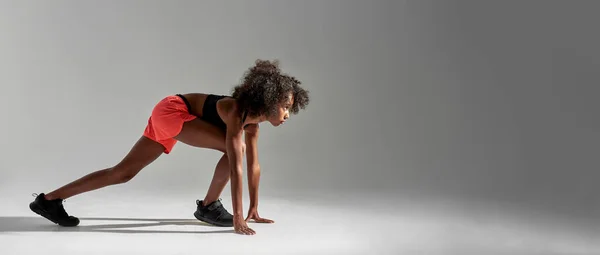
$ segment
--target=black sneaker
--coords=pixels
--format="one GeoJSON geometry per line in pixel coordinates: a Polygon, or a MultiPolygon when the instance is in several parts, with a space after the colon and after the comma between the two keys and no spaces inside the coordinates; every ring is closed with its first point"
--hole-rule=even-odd
{"type": "Polygon", "coordinates": [[[224,227],[233,227],[233,216],[225,209],[220,201],[222,199],[219,199],[203,207],[203,200],[196,200],[197,205],[197,209],[193,215],[199,220],[213,225],[224,227]]]}
{"type": "Polygon", "coordinates": [[[63,206],[63,199],[45,200],[45,193],[40,193],[42,194],[37,195],[34,201],[29,204],[30,209],[35,213],[42,216],[47,219],[61,226],[68,227],[72,227],[77,226],[80,222],[78,218],[68,215],[63,206]]]}

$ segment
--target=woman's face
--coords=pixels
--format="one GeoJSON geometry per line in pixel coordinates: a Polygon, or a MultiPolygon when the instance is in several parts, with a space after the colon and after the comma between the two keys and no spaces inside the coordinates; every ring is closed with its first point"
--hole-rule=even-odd
{"type": "Polygon", "coordinates": [[[292,106],[294,101],[292,92],[286,98],[279,106],[275,114],[274,114],[268,118],[268,121],[274,126],[279,126],[285,123],[285,122],[290,116],[289,110],[292,106]]]}

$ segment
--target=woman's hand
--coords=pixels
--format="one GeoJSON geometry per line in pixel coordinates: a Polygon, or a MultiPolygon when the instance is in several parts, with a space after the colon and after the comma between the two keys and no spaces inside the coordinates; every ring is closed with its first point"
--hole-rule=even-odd
{"type": "Polygon", "coordinates": [[[246,220],[245,222],[242,216],[234,216],[234,229],[236,233],[246,235],[254,235],[256,232],[247,225],[246,220]]]}
{"type": "Polygon", "coordinates": [[[248,217],[247,215],[246,222],[247,222],[252,219],[253,220],[257,223],[274,223],[274,221],[270,219],[262,218],[260,217],[256,208],[250,208],[248,212],[248,217]]]}

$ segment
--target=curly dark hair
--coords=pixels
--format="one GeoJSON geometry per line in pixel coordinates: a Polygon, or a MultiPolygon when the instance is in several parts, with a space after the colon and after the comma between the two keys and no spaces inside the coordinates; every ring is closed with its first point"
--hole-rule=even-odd
{"type": "Polygon", "coordinates": [[[271,61],[258,59],[253,66],[248,69],[245,73],[240,84],[236,86],[232,89],[232,97],[235,98],[240,106],[240,111],[246,111],[248,117],[255,117],[263,115],[270,116],[275,115],[281,103],[285,102],[290,93],[292,94],[294,99],[293,104],[289,110],[290,114],[298,114],[301,109],[305,109],[309,102],[309,98],[308,91],[300,87],[301,82],[294,77],[281,72],[278,60],[271,61]]]}

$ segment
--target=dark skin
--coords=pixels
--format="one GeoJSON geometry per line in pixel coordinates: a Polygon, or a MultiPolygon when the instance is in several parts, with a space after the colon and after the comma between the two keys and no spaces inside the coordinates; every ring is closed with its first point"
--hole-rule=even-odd
{"type": "MultiPolygon", "coordinates": [[[[191,146],[216,150],[224,153],[218,162],[208,191],[204,200],[205,205],[217,200],[230,179],[232,183],[231,187],[234,221],[234,231],[239,234],[252,235],[256,232],[247,225],[248,221],[253,220],[258,223],[275,223],[272,220],[260,217],[258,213],[258,191],[260,176],[257,145],[259,133],[259,123],[268,122],[275,126],[283,124],[290,116],[289,110],[293,103],[293,97],[291,93],[288,98],[280,106],[276,115],[268,116],[247,117],[243,124],[235,99],[229,98],[224,98],[217,103],[217,111],[219,115],[227,125],[227,129],[223,130],[199,118],[186,122],[180,132],[174,139],[191,146]],[[250,204],[246,218],[243,217],[242,194],[242,156],[246,154],[249,188],[250,204]]],[[[144,168],[150,164],[163,154],[165,148],[160,144],[146,137],[142,136],[123,159],[112,167],[95,171],[45,195],[46,199],[65,199],[86,192],[112,185],[126,183],[134,177],[144,168]]],[[[184,95],[191,104],[192,114],[201,117],[203,105],[207,95],[203,93],[190,93],[184,95]]]]}

